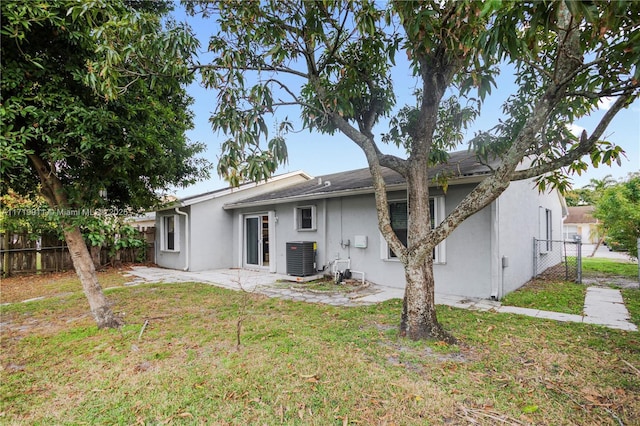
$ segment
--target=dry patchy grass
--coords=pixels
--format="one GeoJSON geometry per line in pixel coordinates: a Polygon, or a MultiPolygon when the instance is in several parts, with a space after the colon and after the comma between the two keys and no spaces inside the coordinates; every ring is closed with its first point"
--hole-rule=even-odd
{"type": "MultiPolygon", "coordinates": [[[[82,291],[82,288],[75,271],[22,275],[17,275],[6,278],[0,278],[0,298],[3,303],[14,303],[38,297],[51,297],[57,295],[82,291]]],[[[122,273],[128,269],[126,266],[125,267],[116,269],[112,268],[105,269],[97,272],[99,282],[103,288],[116,287],[121,286],[130,279],[124,277],[122,273]]]]}
{"type": "Polygon", "coordinates": [[[221,425],[270,424],[359,424],[376,425],[409,424],[573,424],[580,425],[633,424],[640,416],[640,335],[581,324],[568,324],[503,314],[470,312],[447,307],[438,308],[442,323],[464,342],[459,347],[432,342],[412,342],[399,338],[396,329],[401,303],[397,300],[370,307],[343,308],[286,301],[189,283],[185,284],[152,284],[111,290],[107,294],[127,323],[121,330],[97,330],[86,312],[86,304],[81,293],[3,307],[1,413],[4,424],[217,424],[221,425]],[[245,309],[240,348],[236,346],[236,329],[243,305],[245,309]]]}

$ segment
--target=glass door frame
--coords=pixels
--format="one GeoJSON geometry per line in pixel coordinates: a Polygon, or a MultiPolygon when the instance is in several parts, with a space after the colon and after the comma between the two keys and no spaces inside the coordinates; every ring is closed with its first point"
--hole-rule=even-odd
{"type": "Polygon", "coordinates": [[[244,268],[253,269],[267,269],[271,271],[275,271],[275,266],[273,263],[274,256],[272,247],[274,247],[272,235],[274,234],[273,223],[273,212],[263,212],[259,213],[244,214],[242,217],[242,264],[244,268]]]}

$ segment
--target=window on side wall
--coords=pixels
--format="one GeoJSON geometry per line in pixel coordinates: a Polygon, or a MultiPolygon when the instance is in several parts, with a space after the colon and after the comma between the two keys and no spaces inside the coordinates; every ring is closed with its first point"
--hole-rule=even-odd
{"type": "Polygon", "coordinates": [[[179,244],[178,221],[175,215],[165,216],[162,219],[162,236],[161,246],[162,250],[167,251],[179,251],[179,244]]]}
{"type": "Polygon", "coordinates": [[[311,231],[316,230],[316,213],[315,206],[304,206],[300,207],[296,207],[294,212],[295,222],[295,229],[299,231],[311,231]]]}
{"type": "Polygon", "coordinates": [[[542,245],[547,252],[552,251],[553,228],[552,215],[552,211],[549,209],[544,209],[543,228],[544,234],[542,237],[547,241],[542,245]]]}
{"type": "MultiPolygon", "coordinates": [[[[399,201],[393,201],[389,202],[389,210],[391,226],[400,240],[405,246],[407,245],[408,225],[408,209],[406,199],[399,201]]],[[[430,202],[431,229],[433,229],[436,223],[440,223],[444,217],[444,197],[431,197],[430,202]]],[[[433,258],[435,263],[445,263],[445,243],[443,240],[433,251],[433,258]]],[[[397,259],[397,257],[388,245],[385,239],[381,236],[383,252],[382,259],[397,259]]]]}

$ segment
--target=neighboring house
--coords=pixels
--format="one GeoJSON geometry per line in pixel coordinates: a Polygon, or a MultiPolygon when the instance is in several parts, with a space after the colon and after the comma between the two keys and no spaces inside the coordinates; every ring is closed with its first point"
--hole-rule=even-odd
{"type": "MultiPolygon", "coordinates": [[[[351,259],[351,269],[364,272],[367,280],[382,285],[401,288],[405,286],[404,270],[379,232],[371,177],[368,168],[327,175],[271,191],[260,191],[254,195],[222,200],[227,217],[215,226],[228,228],[225,239],[219,238],[212,243],[208,238],[201,238],[195,247],[211,259],[211,246],[224,246],[225,262],[209,263],[210,267],[237,267],[287,274],[287,256],[293,253],[287,242],[309,242],[316,249],[314,266],[317,271],[328,271],[335,259],[351,259]]],[[[562,239],[562,217],[566,215],[564,200],[556,191],[541,194],[531,180],[512,183],[499,198],[464,222],[434,250],[436,292],[474,297],[498,299],[521,286],[533,276],[533,239],[562,239]]],[[[444,174],[450,176],[447,191],[434,184],[430,189],[432,200],[432,218],[439,223],[491,170],[477,161],[473,152],[453,152],[447,165],[434,168],[433,176],[444,174]]],[[[388,168],[384,172],[392,224],[400,238],[406,238],[407,220],[406,183],[400,175],[388,168]]],[[[536,255],[560,260],[561,244],[543,244],[536,255]]],[[[202,234],[202,224],[195,225],[196,215],[192,204],[192,235],[202,234]]],[[[208,211],[204,215],[221,213],[208,211]]]]}
{"type": "Polygon", "coordinates": [[[126,222],[134,228],[139,231],[145,231],[152,228],[156,226],[156,218],[155,212],[149,212],[136,216],[132,216],[125,219],[126,222]]]}
{"type": "Polygon", "coordinates": [[[563,223],[563,234],[565,240],[574,240],[579,237],[583,243],[592,244],[597,244],[600,237],[599,232],[599,222],[593,215],[595,208],[594,206],[576,206],[574,207],[568,207],[568,214],[563,223]]]}
{"type": "MultiPolygon", "coordinates": [[[[305,173],[299,171],[276,176],[262,183],[248,183],[235,188],[227,188],[181,199],[156,212],[155,226],[156,230],[156,243],[155,256],[156,264],[166,268],[198,271],[233,267],[236,262],[234,257],[237,233],[233,225],[234,218],[232,212],[223,209],[224,204],[260,194],[277,191],[284,187],[308,181],[311,177],[305,173]]],[[[268,237],[262,240],[267,245],[268,237]]]]}

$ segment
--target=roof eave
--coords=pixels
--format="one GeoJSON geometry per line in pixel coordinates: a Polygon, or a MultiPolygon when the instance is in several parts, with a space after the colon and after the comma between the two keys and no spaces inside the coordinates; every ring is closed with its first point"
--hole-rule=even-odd
{"type": "MultiPolygon", "coordinates": [[[[223,205],[223,210],[232,210],[240,208],[261,207],[276,204],[280,204],[292,202],[307,201],[335,198],[347,196],[362,195],[371,194],[375,192],[372,186],[367,188],[340,190],[342,191],[325,192],[278,198],[259,200],[252,202],[241,202],[228,203],[223,205]]],[[[477,174],[458,178],[450,182],[448,186],[478,183],[489,174],[477,174]]],[[[406,183],[392,184],[386,186],[388,192],[406,189],[406,183]]],[[[439,185],[431,185],[431,187],[436,187],[439,185]]]]}
{"type": "Polygon", "coordinates": [[[177,207],[186,207],[206,201],[234,193],[257,187],[266,183],[270,183],[289,178],[294,176],[299,175],[307,180],[311,180],[312,176],[301,170],[280,175],[270,178],[264,182],[252,182],[236,187],[227,188],[199,195],[188,197],[186,199],[178,200],[169,205],[157,210],[158,211],[173,210],[177,207]]]}

